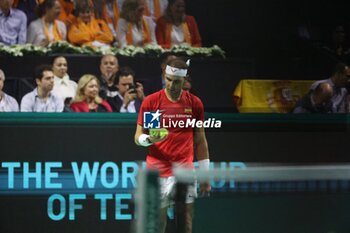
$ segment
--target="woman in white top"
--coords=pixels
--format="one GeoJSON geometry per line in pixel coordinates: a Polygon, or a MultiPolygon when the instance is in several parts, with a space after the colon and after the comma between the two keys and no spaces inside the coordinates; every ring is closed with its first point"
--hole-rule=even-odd
{"type": "Polygon", "coordinates": [[[68,64],[66,58],[62,56],[58,56],[53,59],[53,61],[52,65],[54,76],[54,83],[53,92],[58,96],[65,100],[68,98],[72,98],[71,99],[75,96],[77,87],[77,83],[71,80],[70,79],[68,73],[67,74],[68,68],[68,64]]]}
{"type": "Polygon", "coordinates": [[[122,11],[119,18],[116,31],[117,33],[117,38],[119,47],[124,47],[128,45],[140,46],[141,47],[147,44],[156,44],[155,29],[155,24],[151,17],[146,16],[142,15],[144,14],[145,5],[144,0],[125,0],[122,7],[122,11]]]}
{"type": "Polygon", "coordinates": [[[2,91],[4,84],[5,79],[5,75],[3,71],[0,68],[0,112],[18,112],[19,110],[19,106],[16,100],[12,97],[8,95],[2,91]]]}
{"type": "Polygon", "coordinates": [[[49,43],[62,40],[66,40],[67,34],[67,30],[65,24],[61,21],[57,20],[61,10],[60,4],[58,0],[46,0],[38,6],[38,10],[37,15],[38,13],[39,18],[31,23],[28,28],[27,35],[27,43],[30,43],[44,47],[46,47],[49,43]]]}
{"type": "Polygon", "coordinates": [[[201,35],[199,31],[198,26],[194,17],[186,14],[186,6],[184,0],[169,0],[167,8],[165,14],[157,20],[156,27],[156,36],[158,44],[164,48],[170,48],[175,45],[187,44],[193,47],[202,47],[201,35]]]}

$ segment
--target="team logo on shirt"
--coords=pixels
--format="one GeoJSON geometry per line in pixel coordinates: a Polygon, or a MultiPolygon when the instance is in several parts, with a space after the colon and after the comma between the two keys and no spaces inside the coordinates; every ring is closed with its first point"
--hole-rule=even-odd
{"type": "Polygon", "coordinates": [[[144,113],[143,120],[144,118],[143,128],[160,128],[160,117],[161,115],[160,110],[155,111],[157,112],[144,112],[144,113]]]}

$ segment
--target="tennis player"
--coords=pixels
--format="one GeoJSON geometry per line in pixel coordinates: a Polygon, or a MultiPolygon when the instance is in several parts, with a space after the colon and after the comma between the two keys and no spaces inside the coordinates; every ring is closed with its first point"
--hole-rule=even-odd
{"type": "MultiPolygon", "coordinates": [[[[161,90],[146,97],[141,106],[135,134],[135,143],[140,146],[148,147],[149,151],[146,160],[147,168],[159,170],[160,174],[161,206],[161,232],[165,232],[167,217],[167,208],[175,203],[175,218],[184,221],[177,221],[177,227],[184,229],[179,232],[192,232],[193,205],[194,199],[197,195],[196,184],[192,184],[187,187],[187,193],[185,202],[175,202],[174,197],[176,182],[171,169],[178,166],[192,168],[195,153],[200,169],[209,169],[209,160],[208,145],[203,127],[197,128],[187,124],[190,121],[204,121],[204,108],[201,99],[182,89],[187,74],[188,66],[182,59],[176,58],[171,60],[167,63],[165,75],[165,89],[161,90]],[[152,124],[159,129],[150,129],[152,124]]],[[[200,192],[209,192],[211,189],[210,183],[206,182],[200,184],[200,192]]]]}

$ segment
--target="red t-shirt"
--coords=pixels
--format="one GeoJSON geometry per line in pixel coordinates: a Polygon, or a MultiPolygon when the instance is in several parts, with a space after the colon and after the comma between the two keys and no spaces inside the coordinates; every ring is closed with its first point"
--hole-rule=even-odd
{"type": "Polygon", "coordinates": [[[172,164],[187,167],[193,167],[194,147],[194,129],[188,124],[186,128],[186,122],[193,119],[204,121],[204,108],[200,99],[186,91],[182,92],[180,100],[176,102],[169,101],[165,93],[164,89],[146,97],[141,106],[138,118],[138,124],[144,127],[144,112],[155,112],[159,110],[161,114],[160,119],[160,128],[167,128],[169,133],[167,138],[165,140],[155,143],[149,147],[149,152],[146,160],[147,168],[160,170],[160,176],[167,177],[172,175],[172,164]],[[183,124],[183,127],[179,127],[179,124],[183,124]]]}

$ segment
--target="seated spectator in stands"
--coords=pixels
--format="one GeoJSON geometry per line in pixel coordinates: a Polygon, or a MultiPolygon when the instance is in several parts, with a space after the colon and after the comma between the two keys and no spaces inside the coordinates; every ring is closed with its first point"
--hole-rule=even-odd
{"type": "Polygon", "coordinates": [[[63,99],[59,97],[52,92],[54,84],[54,76],[51,65],[41,65],[35,68],[34,77],[37,87],[31,92],[25,95],[22,99],[20,108],[21,112],[62,112],[64,107],[63,99]]]}
{"type": "Polygon", "coordinates": [[[329,36],[329,41],[324,47],[329,54],[335,59],[337,59],[343,61],[344,61],[345,57],[350,55],[350,50],[349,46],[346,42],[346,34],[345,27],[341,24],[337,24],[332,30],[329,36]]]}
{"type": "Polygon", "coordinates": [[[74,9],[74,1],[72,0],[59,0],[61,7],[60,15],[58,17],[59,20],[65,23],[67,28],[69,28],[69,27],[76,19],[73,13],[74,9]]]}
{"type": "Polygon", "coordinates": [[[119,47],[124,47],[128,45],[140,46],[141,47],[147,44],[156,44],[155,29],[155,24],[151,17],[145,16],[143,14],[145,5],[143,0],[125,0],[122,7],[122,12],[121,12],[116,31],[117,33],[117,38],[119,47]]]}
{"type": "Polygon", "coordinates": [[[168,0],[145,0],[145,8],[144,15],[149,16],[155,21],[159,20],[157,19],[164,15],[166,9],[168,4],[168,0]]]}
{"type": "Polygon", "coordinates": [[[110,105],[98,95],[100,86],[98,79],[94,75],[86,74],[79,79],[77,92],[70,107],[74,112],[112,112],[110,105]]]}
{"type": "Polygon", "coordinates": [[[78,0],[78,2],[87,2],[90,7],[92,16],[96,19],[103,19],[102,15],[102,11],[103,5],[105,0],[78,0]]]}
{"type": "Polygon", "coordinates": [[[332,108],[331,99],[333,95],[333,90],[332,86],[328,83],[327,82],[323,82],[318,85],[315,90],[311,91],[307,94],[300,100],[297,103],[293,111],[293,113],[330,113],[332,112],[332,108]]]}
{"type": "Polygon", "coordinates": [[[115,41],[116,39],[117,41],[117,35],[116,30],[117,24],[119,19],[120,11],[122,5],[121,1],[111,0],[105,0],[102,5],[102,11],[101,13],[103,18],[109,27],[113,35],[115,41]]]}
{"type": "Polygon", "coordinates": [[[117,57],[112,54],[107,54],[103,56],[102,56],[100,64],[100,70],[101,74],[99,79],[100,85],[100,91],[99,96],[100,94],[101,98],[105,99],[108,97],[114,97],[116,94],[117,89],[116,88],[114,84],[114,82],[115,76],[119,69],[119,63],[117,57]]]}
{"type": "Polygon", "coordinates": [[[15,0],[13,6],[14,7],[24,12],[26,16],[27,20],[27,26],[33,21],[37,19],[38,17],[35,11],[38,5],[38,4],[37,0],[15,0]]]}
{"type": "Polygon", "coordinates": [[[54,84],[53,93],[65,100],[65,103],[68,102],[73,99],[76,93],[77,85],[77,83],[71,80],[70,80],[69,76],[67,72],[68,70],[68,66],[66,58],[62,56],[58,56],[53,59],[53,64],[52,64],[54,76],[54,84]]]}
{"type": "Polygon", "coordinates": [[[191,16],[185,14],[185,0],[169,0],[169,2],[165,14],[157,20],[156,31],[156,35],[158,44],[165,48],[169,48],[173,46],[185,43],[190,45],[194,47],[201,47],[202,45],[201,38],[197,24],[195,18],[191,16]]]}
{"type": "Polygon", "coordinates": [[[0,112],[17,112],[19,111],[19,107],[17,101],[12,97],[8,95],[4,92],[2,91],[4,86],[5,79],[5,75],[3,71],[0,68],[0,112]]]}
{"type": "Polygon", "coordinates": [[[81,46],[100,47],[110,47],[113,41],[113,36],[111,31],[105,21],[101,19],[95,19],[91,13],[91,8],[87,2],[80,2],[76,7],[75,11],[77,17],[76,22],[71,25],[68,32],[68,38],[71,43],[75,45],[81,46]]]}
{"type": "Polygon", "coordinates": [[[348,93],[346,87],[349,81],[350,77],[350,67],[343,63],[338,63],[336,66],[335,71],[331,77],[329,79],[316,81],[316,82],[311,85],[311,91],[314,91],[318,87],[320,83],[328,83],[333,89],[333,94],[330,101],[331,101],[331,108],[333,113],[345,113],[348,111],[347,106],[346,100],[348,93]]]}
{"type": "Polygon", "coordinates": [[[66,40],[67,30],[65,24],[57,19],[60,13],[61,9],[60,4],[58,0],[46,0],[38,6],[38,14],[39,18],[30,24],[28,30],[27,38],[27,42],[44,47],[45,47],[51,42],[66,40]]]}
{"type": "Polygon", "coordinates": [[[128,113],[132,113],[139,112],[140,107],[142,102],[145,97],[142,83],[136,82],[135,84],[135,74],[133,70],[128,67],[123,67],[118,71],[116,75],[115,84],[118,90],[117,95],[113,97],[108,97],[107,100],[111,106],[114,112],[128,113]]]}
{"type": "Polygon", "coordinates": [[[23,44],[26,42],[27,24],[27,19],[25,14],[21,11],[12,7],[13,0],[0,0],[0,42],[8,45],[23,44]]]}

